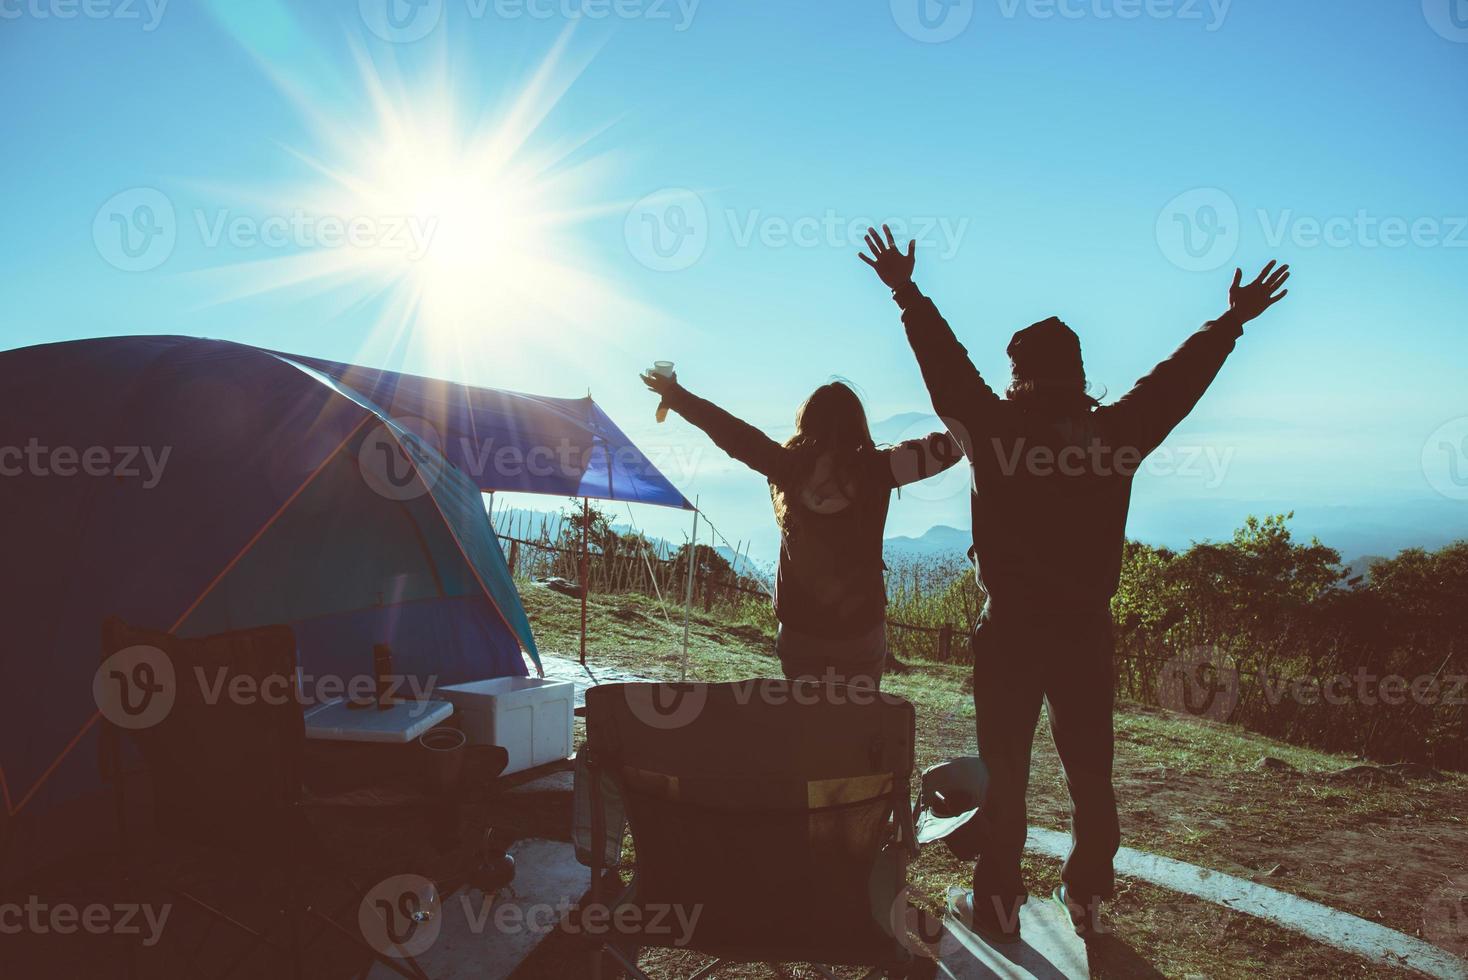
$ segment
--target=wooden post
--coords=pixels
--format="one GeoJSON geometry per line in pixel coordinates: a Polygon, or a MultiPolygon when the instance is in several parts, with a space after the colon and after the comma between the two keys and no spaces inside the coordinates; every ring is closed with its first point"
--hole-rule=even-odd
{"type": "Polygon", "coordinates": [[[946,624],[939,630],[939,643],[938,658],[940,662],[945,662],[949,661],[951,654],[953,632],[953,628],[951,624],[946,624]]]}
{"type": "Polygon", "coordinates": [[[508,562],[509,569],[512,579],[517,569],[519,554],[519,541],[512,538],[508,562]]]}
{"type": "Polygon", "coordinates": [[[587,641],[588,602],[590,589],[589,576],[589,525],[590,517],[589,498],[583,498],[583,516],[582,547],[580,583],[582,592],[581,603],[580,664],[586,665],[587,641]]]}
{"type": "Polygon", "coordinates": [[[699,497],[695,501],[692,531],[689,543],[689,557],[687,565],[687,576],[682,644],[682,655],[680,664],[679,683],[686,680],[693,594],[699,511],[699,497]]]}

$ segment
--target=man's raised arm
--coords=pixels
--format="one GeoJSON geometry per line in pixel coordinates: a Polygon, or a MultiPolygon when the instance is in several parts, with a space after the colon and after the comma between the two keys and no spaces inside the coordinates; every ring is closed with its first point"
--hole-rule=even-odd
{"type": "Polygon", "coordinates": [[[1237,270],[1230,290],[1228,311],[1193,334],[1173,354],[1142,379],[1123,397],[1105,409],[1113,425],[1117,441],[1146,454],[1154,450],[1194,407],[1217,374],[1247,324],[1289,293],[1287,289],[1279,291],[1290,276],[1288,264],[1277,269],[1272,260],[1252,283],[1242,285],[1242,270],[1237,270]]]}
{"type": "Polygon", "coordinates": [[[894,299],[903,311],[902,320],[936,412],[962,444],[972,459],[972,440],[981,436],[987,427],[987,418],[1001,399],[985,382],[933,302],[920,291],[912,279],[915,262],[915,242],[911,241],[905,254],[898,250],[890,229],[884,225],[885,241],[869,227],[866,242],[873,255],[858,254],[892,290],[894,299]]]}

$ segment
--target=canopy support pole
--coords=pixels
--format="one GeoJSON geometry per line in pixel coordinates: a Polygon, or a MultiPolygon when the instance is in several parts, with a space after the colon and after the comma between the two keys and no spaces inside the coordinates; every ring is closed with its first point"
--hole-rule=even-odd
{"type": "Polygon", "coordinates": [[[587,643],[588,604],[590,585],[589,531],[590,517],[589,498],[583,498],[583,520],[581,550],[581,607],[580,652],[579,661],[582,666],[586,665],[587,643]]]}
{"type": "Polygon", "coordinates": [[[682,651],[679,681],[684,682],[686,678],[689,655],[689,634],[696,568],[696,555],[699,513],[699,497],[695,497],[695,502],[692,534],[690,540],[686,589],[685,610],[682,640],[682,651]]]}

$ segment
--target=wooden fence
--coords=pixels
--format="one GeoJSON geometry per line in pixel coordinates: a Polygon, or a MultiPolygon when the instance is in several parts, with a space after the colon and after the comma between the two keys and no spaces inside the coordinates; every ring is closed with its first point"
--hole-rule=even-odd
{"type": "MultiPolygon", "coordinates": [[[[1266,696],[1268,691],[1291,687],[1292,679],[1253,664],[1239,664],[1235,689],[1222,695],[1233,701],[1215,714],[1206,703],[1180,705],[1161,690],[1169,675],[1176,683],[1178,663],[1167,651],[1144,649],[1118,636],[1116,659],[1118,695],[1146,703],[1200,713],[1291,742],[1334,751],[1353,751],[1379,759],[1412,759],[1461,770],[1468,762],[1468,712],[1461,700],[1390,707],[1355,699],[1343,706],[1266,696]]],[[[614,538],[612,552],[595,551],[590,557],[588,573],[591,594],[638,593],[660,598],[673,608],[681,608],[687,594],[688,563],[643,543],[614,538]]],[[[888,620],[889,649],[898,659],[917,658],[947,662],[969,660],[971,624],[922,625],[888,620]]],[[[582,557],[579,547],[566,547],[550,540],[500,534],[512,574],[524,578],[558,577],[580,583],[582,557]]],[[[710,614],[716,606],[733,607],[756,599],[764,608],[771,595],[754,577],[706,570],[696,576],[692,593],[695,606],[710,614]]]]}
{"type": "MultiPolygon", "coordinates": [[[[589,564],[589,579],[591,594],[617,594],[630,592],[660,597],[681,608],[687,589],[688,562],[634,547],[621,551],[592,553],[589,564]]],[[[568,548],[557,544],[500,534],[512,576],[535,579],[557,577],[580,583],[580,548],[568,548]]],[[[968,627],[959,628],[953,624],[931,627],[888,620],[889,640],[894,653],[948,661],[968,654],[968,627]]],[[[702,571],[694,578],[693,604],[709,614],[717,605],[730,606],[749,598],[769,601],[771,592],[750,576],[702,571]]]]}
{"type": "MultiPolygon", "coordinates": [[[[609,553],[597,551],[590,556],[588,576],[591,594],[615,594],[631,592],[663,597],[681,606],[686,593],[688,566],[686,561],[653,554],[639,546],[609,553]]],[[[581,555],[579,548],[568,548],[547,542],[498,535],[506,549],[511,575],[530,578],[561,577],[579,584],[581,555]]],[[[716,604],[730,604],[738,595],[769,599],[770,594],[750,577],[702,570],[694,579],[694,603],[710,613],[716,604]]]]}

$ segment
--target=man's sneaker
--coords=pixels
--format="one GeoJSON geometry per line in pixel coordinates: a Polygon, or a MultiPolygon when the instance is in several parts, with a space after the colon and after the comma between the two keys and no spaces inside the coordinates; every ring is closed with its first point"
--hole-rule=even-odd
{"type": "Polygon", "coordinates": [[[1052,900],[1066,912],[1077,935],[1085,939],[1096,937],[1104,931],[1099,924],[1100,899],[1093,899],[1088,905],[1071,896],[1066,885],[1062,883],[1052,892],[1052,900]]]}
{"type": "Polygon", "coordinates": [[[991,896],[976,904],[974,893],[969,890],[952,889],[948,894],[947,905],[949,914],[991,944],[1006,945],[1017,943],[1021,938],[1019,918],[1019,902],[1015,902],[1012,916],[1003,916],[997,907],[1001,902],[991,896]]]}

